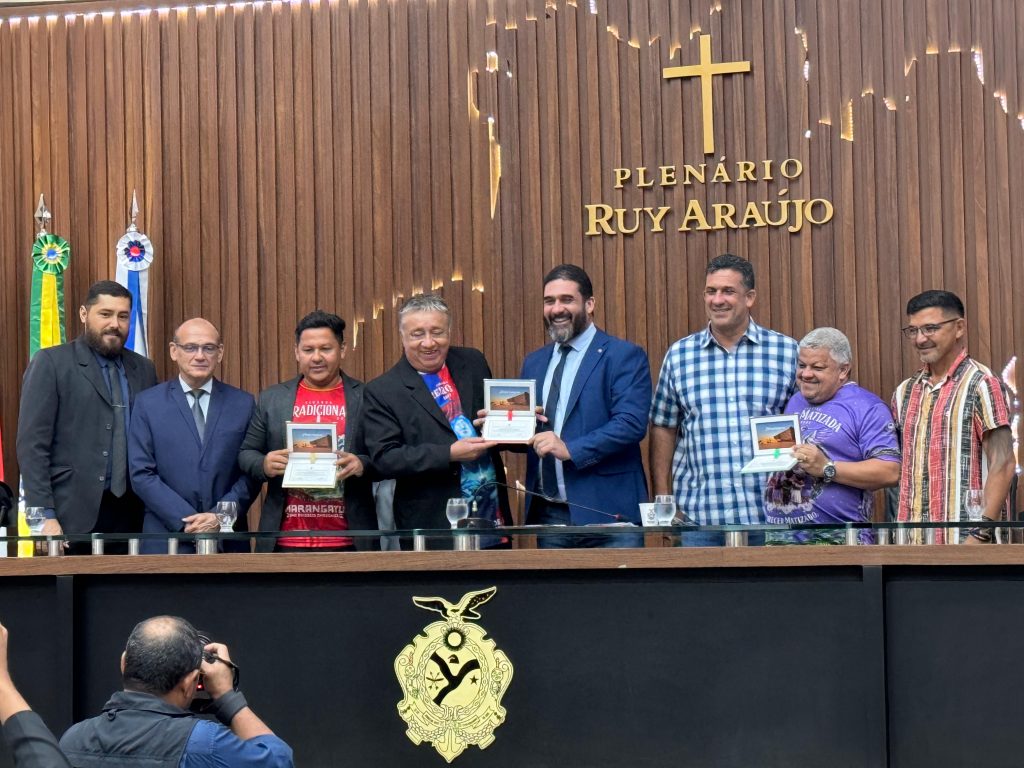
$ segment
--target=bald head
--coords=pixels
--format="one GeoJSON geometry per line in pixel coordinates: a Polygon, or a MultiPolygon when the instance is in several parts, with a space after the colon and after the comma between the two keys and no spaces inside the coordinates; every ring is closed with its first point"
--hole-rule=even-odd
{"type": "Polygon", "coordinates": [[[184,321],[176,330],[173,337],[176,341],[180,340],[182,334],[187,334],[191,332],[201,331],[211,335],[220,343],[220,332],[214,324],[204,318],[198,317],[184,321]]]}
{"type": "Polygon", "coordinates": [[[200,667],[204,643],[197,631],[187,620],[172,616],[157,616],[136,624],[128,639],[122,662],[123,683],[126,690],[140,691],[159,696],[165,695],[177,686],[185,677],[200,667]]]}
{"type": "Polygon", "coordinates": [[[170,344],[170,356],[178,366],[181,377],[191,389],[201,387],[214,376],[216,369],[223,357],[223,348],[219,330],[208,320],[201,318],[193,318],[182,323],[175,332],[174,339],[170,344]]]}

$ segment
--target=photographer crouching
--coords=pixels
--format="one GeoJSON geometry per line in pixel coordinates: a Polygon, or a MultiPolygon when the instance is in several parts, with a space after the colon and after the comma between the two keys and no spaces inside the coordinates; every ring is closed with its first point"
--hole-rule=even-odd
{"type": "Polygon", "coordinates": [[[231,662],[227,647],[201,636],[189,622],[179,617],[157,616],[139,623],[131,632],[121,662],[124,690],[113,694],[100,715],[72,726],[59,741],[62,749],[75,768],[145,765],[154,768],[194,768],[220,766],[275,768],[293,766],[292,750],[249,708],[237,685],[237,667],[231,662]],[[198,717],[188,709],[196,695],[201,675],[203,687],[213,700],[204,712],[215,716],[220,723],[198,717]]]}

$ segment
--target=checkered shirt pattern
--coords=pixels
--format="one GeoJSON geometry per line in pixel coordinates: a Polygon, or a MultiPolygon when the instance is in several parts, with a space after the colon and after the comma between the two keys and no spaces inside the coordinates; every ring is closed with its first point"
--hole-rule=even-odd
{"type": "Polygon", "coordinates": [[[680,430],[673,459],[674,491],[679,507],[701,525],[763,524],[763,491],[768,475],[740,475],[740,470],[753,456],[749,427],[750,417],[781,413],[795,389],[798,342],[782,334],[760,327],[752,319],[745,334],[731,352],[719,345],[708,328],[677,341],[666,353],[652,404],[651,422],[656,426],[680,430]]]}

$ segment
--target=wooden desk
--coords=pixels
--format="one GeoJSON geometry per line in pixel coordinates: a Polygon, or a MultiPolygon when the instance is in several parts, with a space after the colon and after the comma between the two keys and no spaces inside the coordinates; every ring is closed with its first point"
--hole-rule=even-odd
{"type": "Polygon", "coordinates": [[[438,552],[50,558],[0,561],[0,618],[10,628],[14,679],[57,732],[75,719],[95,714],[119,683],[118,658],[134,622],[159,613],[180,614],[229,647],[242,668],[242,687],[255,710],[295,748],[298,765],[439,766],[444,762],[428,745],[413,746],[395,707],[402,695],[393,670],[396,654],[438,616],[413,606],[412,596],[440,596],[453,601],[472,590],[497,585],[497,595],[480,609],[480,622],[516,667],[504,704],[509,714],[488,750],[470,749],[455,761],[460,766],[801,766],[1016,766],[1024,749],[1017,710],[1024,679],[1013,658],[1024,623],[1024,546],[857,547],[438,552]]]}
{"type": "Polygon", "coordinates": [[[110,575],[122,574],[313,573],[359,573],[457,571],[511,571],[730,568],[776,568],[904,566],[1024,566],[1024,545],[954,546],[889,546],[782,546],[752,547],[554,550],[531,549],[482,551],[371,552],[302,554],[165,555],[8,558],[0,559],[0,577],[19,576],[110,575]]]}

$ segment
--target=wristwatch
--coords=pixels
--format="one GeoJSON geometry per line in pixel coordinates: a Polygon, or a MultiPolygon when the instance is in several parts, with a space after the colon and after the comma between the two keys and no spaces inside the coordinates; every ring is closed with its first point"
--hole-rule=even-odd
{"type": "Polygon", "coordinates": [[[835,462],[830,460],[824,465],[823,474],[823,481],[827,484],[832,482],[835,478],[837,472],[835,462]]]}

